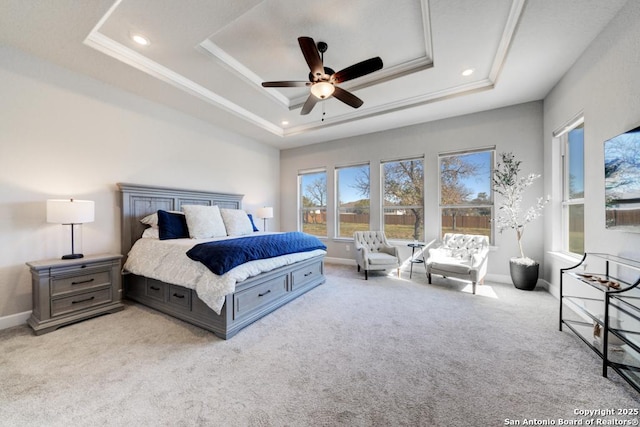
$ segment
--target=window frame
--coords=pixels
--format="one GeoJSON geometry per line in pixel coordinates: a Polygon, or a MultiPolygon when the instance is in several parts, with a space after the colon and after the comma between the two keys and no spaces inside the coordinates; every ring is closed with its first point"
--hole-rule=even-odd
{"type": "Polygon", "coordinates": [[[490,210],[489,229],[489,243],[492,244],[495,242],[495,229],[494,225],[495,213],[495,200],[492,179],[496,164],[496,146],[486,147],[438,153],[438,208],[439,212],[438,219],[439,227],[438,225],[439,236],[443,237],[443,223],[442,225],[443,211],[446,209],[470,209],[487,208],[490,210]],[[442,183],[441,162],[444,157],[462,156],[477,153],[483,153],[486,152],[490,153],[490,157],[489,165],[490,169],[489,174],[489,203],[485,204],[473,204],[469,203],[465,204],[445,205],[442,204],[442,183]]]}
{"type": "Polygon", "coordinates": [[[416,240],[415,238],[405,239],[389,236],[386,231],[385,228],[386,209],[405,210],[415,209],[417,208],[422,211],[421,226],[421,234],[417,240],[420,241],[425,241],[425,215],[426,211],[425,204],[425,156],[424,155],[410,156],[385,160],[381,160],[379,165],[380,169],[380,229],[384,231],[390,241],[407,242],[416,240]],[[422,205],[401,205],[389,207],[385,207],[385,184],[386,180],[385,165],[391,163],[409,162],[410,161],[420,161],[422,164],[422,205]]]}
{"type": "Polygon", "coordinates": [[[327,222],[327,205],[329,196],[328,191],[327,172],[327,168],[316,168],[312,169],[298,171],[298,198],[297,221],[297,230],[303,232],[309,232],[304,230],[303,224],[304,224],[303,218],[304,212],[315,211],[319,211],[324,212],[325,222],[325,227],[326,231],[324,235],[319,235],[308,233],[320,238],[328,238],[329,231],[327,222]],[[304,190],[302,186],[303,182],[303,177],[309,175],[319,174],[324,172],[325,186],[325,198],[323,206],[304,207],[303,204],[304,194],[304,190]]]}
{"type": "Polygon", "coordinates": [[[583,169],[582,174],[584,179],[585,175],[584,164],[584,121],[584,115],[581,113],[565,124],[559,131],[554,132],[553,136],[559,141],[560,145],[561,181],[561,217],[562,237],[561,242],[562,246],[561,251],[572,256],[582,256],[584,253],[584,238],[586,234],[586,230],[584,226],[584,194],[585,190],[583,181],[583,192],[582,197],[575,198],[571,198],[570,193],[570,167],[569,136],[570,132],[581,127],[583,131],[582,148],[582,165],[583,169]],[[582,206],[583,210],[583,226],[582,231],[583,239],[582,252],[572,252],[570,246],[570,209],[575,206],[582,206]]]}
{"type": "MultiPolygon", "coordinates": [[[[352,239],[354,236],[340,236],[341,213],[343,210],[352,208],[344,208],[340,206],[340,171],[343,170],[353,168],[367,167],[369,171],[369,189],[371,188],[371,164],[368,162],[361,162],[352,164],[337,166],[334,169],[334,185],[335,189],[334,193],[335,197],[335,210],[334,235],[335,239],[352,239]]],[[[369,190],[369,198],[368,196],[369,203],[367,208],[369,216],[369,223],[367,229],[370,229],[371,225],[371,194],[369,190]]]]}

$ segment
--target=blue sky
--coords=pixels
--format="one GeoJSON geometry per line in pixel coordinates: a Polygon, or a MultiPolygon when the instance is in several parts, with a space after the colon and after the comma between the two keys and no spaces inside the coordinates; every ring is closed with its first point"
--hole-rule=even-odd
{"type": "Polygon", "coordinates": [[[571,130],[568,135],[569,155],[569,172],[572,177],[571,188],[572,194],[580,195],[577,197],[582,197],[584,190],[584,128],[582,127],[571,130]]]}

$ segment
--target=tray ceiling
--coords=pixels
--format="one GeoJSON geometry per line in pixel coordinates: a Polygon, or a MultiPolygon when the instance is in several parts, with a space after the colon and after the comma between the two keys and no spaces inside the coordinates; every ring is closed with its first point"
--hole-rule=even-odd
{"type": "Polygon", "coordinates": [[[401,1],[367,0],[304,2],[297,0],[211,0],[207,1],[131,0],[84,2],[67,1],[36,3],[13,0],[9,2],[9,17],[0,18],[0,40],[42,57],[237,132],[283,149],[499,107],[543,98],[625,1],[558,0],[405,0],[401,1]],[[328,44],[323,63],[336,71],[374,56],[382,57],[384,69],[339,85],[364,100],[364,105],[356,110],[333,98],[319,102],[309,115],[300,116],[300,109],[309,94],[309,88],[263,88],[260,82],[276,80],[307,80],[309,70],[296,40],[303,35],[328,44]],[[18,33],[20,19],[28,25],[50,25],[48,36],[18,33]],[[143,34],[151,43],[143,47],[132,41],[132,34],[143,34]],[[474,72],[467,77],[461,73],[469,68],[474,72]]]}

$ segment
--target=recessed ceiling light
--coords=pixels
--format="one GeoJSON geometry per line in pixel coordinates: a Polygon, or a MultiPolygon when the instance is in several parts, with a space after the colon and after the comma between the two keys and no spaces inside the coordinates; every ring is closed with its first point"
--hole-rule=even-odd
{"type": "Polygon", "coordinates": [[[464,70],[461,74],[466,77],[469,76],[473,74],[475,70],[471,68],[464,70]]]}
{"type": "Polygon", "coordinates": [[[289,124],[290,123],[286,120],[283,120],[281,123],[281,125],[285,126],[289,124]]]}
{"type": "Polygon", "coordinates": [[[151,43],[150,42],[148,38],[138,33],[132,33],[130,36],[133,41],[138,44],[143,46],[147,46],[151,43]]]}

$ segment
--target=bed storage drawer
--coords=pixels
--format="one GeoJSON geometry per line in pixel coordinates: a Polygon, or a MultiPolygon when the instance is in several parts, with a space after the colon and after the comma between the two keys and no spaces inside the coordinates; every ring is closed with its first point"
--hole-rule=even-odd
{"type": "Polygon", "coordinates": [[[253,311],[259,309],[268,305],[272,302],[278,299],[287,292],[288,276],[286,274],[270,280],[234,294],[234,318],[237,318],[253,311]]]}
{"type": "Polygon", "coordinates": [[[147,279],[144,284],[145,288],[145,295],[150,298],[160,301],[165,301],[165,289],[166,285],[162,282],[152,279],[147,279]]]}
{"type": "Polygon", "coordinates": [[[291,274],[292,279],[291,282],[291,291],[296,290],[317,279],[322,276],[323,272],[323,264],[321,260],[317,262],[313,263],[299,269],[294,270],[291,274]]]}
{"type": "Polygon", "coordinates": [[[170,304],[189,310],[191,309],[191,291],[187,288],[171,285],[169,287],[169,295],[168,300],[170,304]]]}
{"type": "Polygon", "coordinates": [[[51,312],[52,316],[56,316],[84,309],[111,302],[111,288],[109,287],[103,289],[62,298],[51,300],[51,312]]]}

